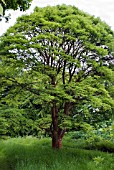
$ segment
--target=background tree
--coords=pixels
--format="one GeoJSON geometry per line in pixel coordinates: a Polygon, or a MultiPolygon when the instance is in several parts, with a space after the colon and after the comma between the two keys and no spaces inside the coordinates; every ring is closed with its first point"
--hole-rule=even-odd
{"type": "Polygon", "coordinates": [[[22,9],[24,11],[30,7],[30,2],[32,2],[32,0],[0,0],[0,3],[4,10],[6,9],[10,9],[17,10],[19,7],[21,11],[22,9]]]}
{"type": "Polygon", "coordinates": [[[20,91],[27,91],[35,96],[38,96],[37,104],[40,103],[43,105],[48,102],[52,118],[51,132],[52,134],[52,148],[61,148],[63,136],[66,130],[67,121],[72,113],[72,108],[75,106],[83,105],[85,114],[89,114],[89,107],[84,107],[90,105],[93,109],[98,109],[101,107],[105,110],[111,110],[114,105],[114,102],[105,86],[105,80],[111,81],[113,76],[113,70],[109,67],[114,58],[111,54],[112,49],[113,35],[114,35],[109,26],[102,22],[99,19],[89,15],[79,10],[75,7],[63,5],[61,6],[40,8],[36,8],[32,15],[20,17],[15,25],[9,29],[5,35],[0,40],[0,58],[1,56],[0,72],[2,88],[3,92],[6,84],[14,85],[15,89],[12,93],[15,97],[20,91]]]}
{"type": "Polygon", "coordinates": [[[5,11],[8,9],[12,9],[15,10],[20,9],[20,11],[24,11],[28,9],[29,8],[31,4],[29,4],[33,1],[31,0],[0,0],[0,20],[2,20],[2,18],[4,15],[5,17],[7,22],[10,16],[6,16],[5,15],[5,11]]]}

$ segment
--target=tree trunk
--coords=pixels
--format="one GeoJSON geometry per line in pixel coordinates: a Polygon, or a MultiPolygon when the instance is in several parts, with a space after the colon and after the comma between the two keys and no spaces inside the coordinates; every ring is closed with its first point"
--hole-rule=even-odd
{"type": "Polygon", "coordinates": [[[58,142],[58,148],[61,149],[62,147],[62,140],[64,135],[66,131],[66,128],[62,129],[59,129],[58,134],[59,135],[58,142]]]}
{"type": "Polygon", "coordinates": [[[52,148],[55,149],[61,149],[62,147],[62,141],[64,134],[66,130],[66,128],[63,130],[59,128],[58,123],[58,110],[55,103],[53,103],[52,110],[51,109],[52,113],[52,148]]]}
{"type": "MultiPolygon", "coordinates": [[[[53,101],[53,104],[51,109],[52,119],[52,148],[54,149],[58,149],[62,148],[62,139],[66,130],[65,128],[65,130],[61,130],[59,127],[58,122],[58,109],[56,105],[56,101],[53,101]]],[[[51,83],[53,86],[54,87],[56,87],[56,80],[54,76],[52,76],[51,79],[52,80],[51,83]]]]}
{"type": "Polygon", "coordinates": [[[52,148],[54,149],[58,148],[58,111],[55,103],[53,103],[52,109],[51,113],[52,111],[52,148]]]}

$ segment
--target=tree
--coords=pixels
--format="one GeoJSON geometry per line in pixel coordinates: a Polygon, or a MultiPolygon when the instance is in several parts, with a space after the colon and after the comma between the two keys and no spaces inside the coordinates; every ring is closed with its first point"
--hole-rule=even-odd
{"type": "MultiPolygon", "coordinates": [[[[5,15],[5,11],[6,9],[10,9],[17,10],[19,7],[20,11],[24,11],[28,9],[30,6],[31,4],[29,3],[33,1],[31,0],[0,0],[0,15],[1,17],[5,15]]],[[[9,16],[5,16],[7,22],[9,16]]],[[[1,18],[0,18],[1,21],[3,19],[1,18]]]]}
{"type": "Polygon", "coordinates": [[[89,113],[86,106],[91,105],[91,107],[96,109],[101,107],[105,110],[111,110],[114,104],[114,102],[105,86],[104,80],[111,81],[114,72],[109,67],[114,57],[111,55],[113,38],[113,33],[108,25],[102,22],[99,18],[95,18],[79,10],[75,7],[63,5],[59,6],[54,7],[36,8],[33,14],[29,16],[26,15],[18,18],[17,23],[7,31],[7,32],[0,40],[0,56],[1,64],[0,62],[1,89],[3,95],[6,85],[12,85],[16,88],[12,92],[12,98],[9,94],[10,99],[16,99],[16,95],[21,91],[27,91],[37,97],[35,102],[44,105],[48,102],[52,118],[52,124],[50,128],[52,135],[52,148],[62,148],[62,139],[66,130],[67,124],[71,123],[67,121],[72,113],[71,111],[74,106],[83,106],[84,114],[89,113]]]}
{"type": "Polygon", "coordinates": [[[0,0],[0,3],[4,10],[6,9],[10,9],[17,10],[19,7],[21,11],[22,9],[24,11],[30,7],[30,2],[32,2],[32,0],[0,0]]]}

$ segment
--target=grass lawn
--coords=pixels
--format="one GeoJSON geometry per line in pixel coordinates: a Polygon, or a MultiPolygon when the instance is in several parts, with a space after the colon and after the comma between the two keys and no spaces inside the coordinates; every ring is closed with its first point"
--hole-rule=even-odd
{"type": "Polygon", "coordinates": [[[91,150],[85,150],[84,151],[83,146],[81,148],[81,140],[79,146],[77,141],[73,142],[66,139],[64,139],[63,144],[63,148],[60,150],[52,150],[51,147],[51,139],[48,138],[39,140],[39,139],[31,137],[26,137],[28,138],[17,138],[5,140],[1,140],[0,143],[0,170],[114,170],[114,153],[103,152],[99,151],[91,150]]]}

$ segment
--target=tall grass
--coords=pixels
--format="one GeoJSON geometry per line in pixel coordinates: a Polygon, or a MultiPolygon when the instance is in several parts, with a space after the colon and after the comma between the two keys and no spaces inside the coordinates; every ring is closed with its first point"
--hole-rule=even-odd
{"type": "Polygon", "coordinates": [[[114,154],[104,153],[99,151],[95,151],[79,149],[76,144],[68,143],[66,139],[64,142],[65,145],[62,150],[52,150],[51,147],[51,140],[49,139],[43,139],[39,140],[36,138],[28,137],[26,138],[9,139],[5,141],[0,141],[0,170],[113,170],[114,168],[114,154]]]}

